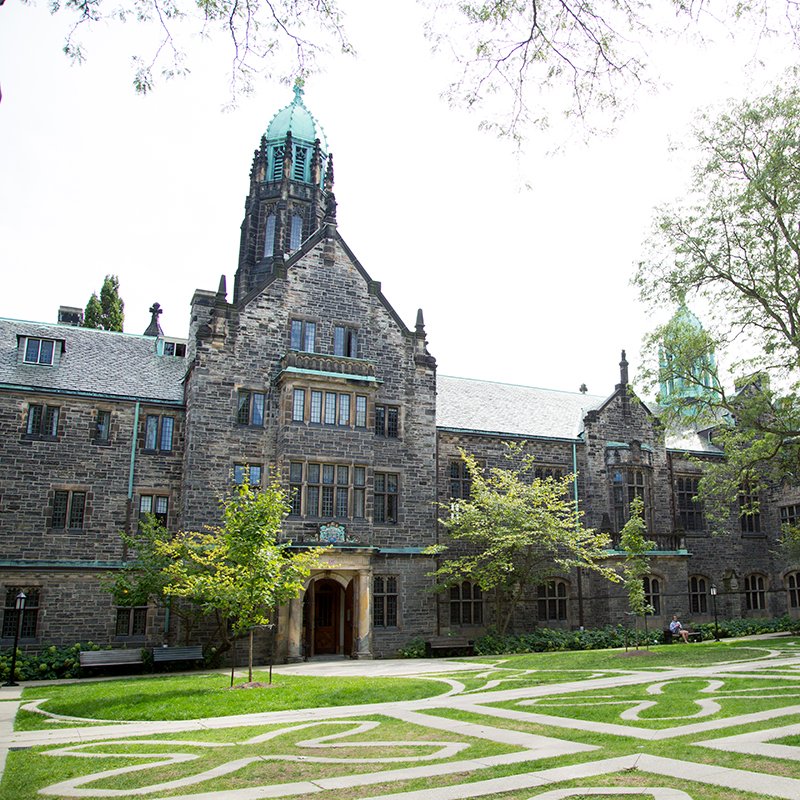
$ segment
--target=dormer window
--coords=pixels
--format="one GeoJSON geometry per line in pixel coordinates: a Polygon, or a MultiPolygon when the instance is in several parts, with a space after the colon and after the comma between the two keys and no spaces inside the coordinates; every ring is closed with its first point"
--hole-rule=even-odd
{"type": "Polygon", "coordinates": [[[162,355],[180,358],[186,358],[186,342],[167,340],[166,339],[162,341],[163,350],[162,355]]]}
{"type": "Polygon", "coordinates": [[[53,365],[53,360],[55,348],[55,341],[51,339],[33,338],[27,338],[25,341],[25,346],[23,362],[27,364],[48,365],[53,365]]]}

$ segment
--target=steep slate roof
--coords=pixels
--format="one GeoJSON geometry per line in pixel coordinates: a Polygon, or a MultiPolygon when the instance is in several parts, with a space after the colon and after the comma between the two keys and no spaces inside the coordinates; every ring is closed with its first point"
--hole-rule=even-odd
{"type": "Polygon", "coordinates": [[[437,427],[462,430],[551,438],[576,439],[583,428],[583,418],[588,411],[604,402],[606,397],[600,396],[437,375],[437,427]]]}
{"type": "Polygon", "coordinates": [[[183,403],[183,381],[188,365],[184,358],[161,357],[156,354],[154,338],[144,336],[87,329],[66,325],[27,322],[0,318],[0,385],[90,395],[183,403]],[[55,366],[22,364],[19,355],[19,336],[64,340],[64,350],[55,366]]]}
{"type": "MultiPolygon", "coordinates": [[[[486,433],[575,440],[583,430],[583,419],[588,411],[601,407],[609,398],[601,396],[437,375],[437,427],[442,428],[486,433]]],[[[667,449],[706,454],[721,455],[722,451],[711,443],[708,438],[692,430],[668,433],[666,440],[667,449]]]]}

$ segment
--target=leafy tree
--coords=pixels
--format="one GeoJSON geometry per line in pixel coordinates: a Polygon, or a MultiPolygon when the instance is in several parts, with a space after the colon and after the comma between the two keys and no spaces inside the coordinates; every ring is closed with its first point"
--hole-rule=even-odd
{"type": "MultiPolygon", "coordinates": [[[[457,105],[478,109],[489,97],[499,97],[505,112],[492,108],[482,125],[516,137],[527,123],[547,124],[547,109],[555,101],[567,115],[586,119],[594,110],[620,115],[639,87],[655,83],[647,71],[650,44],[695,28],[707,35],[710,26],[723,26],[725,34],[733,35],[743,29],[757,36],[796,32],[797,9],[781,0],[756,0],[711,9],[708,3],[677,0],[666,6],[639,1],[606,0],[597,4],[566,0],[436,0],[424,4],[429,11],[426,32],[435,48],[446,52],[454,61],[455,77],[446,94],[457,105]],[[541,95],[548,94],[550,102],[542,102],[541,95]]],[[[231,86],[234,93],[253,89],[256,78],[264,76],[286,82],[312,73],[328,51],[355,52],[346,30],[342,8],[335,0],[249,0],[245,4],[230,0],[129,0],[121,4],[105,0],[52,0],[51,11],[68,16],[70,23],[63,51],[78,63],[86,57],[79,33],[88,27],[133,19],[146,31],[137,32],[137,40],[154,44],[139,45],[133,58],[135,91],[151,91],[159,75],[167,78],[189,72],[186,42],[216,34],[228,39],[231,57],[231,86]]]]}
{"type": "MultiPolygon", "coordinates": [[[[713,442],[725,450],[726,459],[705,464],[699,491],[713,529],[722,530],[737,498],[756,497],[760,487],[787,479],[797,483],[800,458],[800,180],[800,95],[795,76],[767,95],[731,105],[721,115],[702,115],[694,133],[701,157],[695,169],[692,191],[684,200],[659,210],[647,259],[641,265],[635,279],[644,300],[654,307],[663,305],[666,297],[679,304],[689,297],[702,311],[708,329],[689,324],[681,313],[651,333],[646,342],[653,366],[645,375],[651,385],[680,386],[680,391],[660,392],[667,422],[674,428],[713,429],[713,442]],[[713,353],[739,377],[734,388],[728,388],[713,353]]],[[[743,513],[757,513],[757,505],[745,503],[743,513]]]]}
{"type": "MultiPolygon", "coordinates": [[[[643,619],[646,628],[646,616],[655,612],[653,608],[646,600],[643,582],[649,571],[649,559],[647,552],[655,549],[655,542],[646,539],[646,524],[644,520],[644,505],[641,498],[637,497],[630,502],[630,517],[620,532],[620,547],[626,553],[623,568],[623,582],[628,595],[630,612],[643,619]]],[[[638,640],[635,647],[638,649],[638,640]]]]}
{"type": "MultiPolygon", "coordinates": [[[[473,455],[461,451],[471,482],[471,496],[442,507],[448,513],[440,521],[451,538],[466,545],[466,553],[444,561],[434,574],[444,586],[463,580],[475,582],[485,591],[494,591],[497,603],[499,633],[504,634],[508,628],[515,609],[526,593],[552,575],[554,569],[580,567],[593,570],[612,580],[618,580],[616,573],[601,563],[609,544],[608,536],[583,527],[581,523],[582,512],[577,510],[570,494],[575,476],[569,475],[561,479],[534,477],[533,457],[521,455],[518,449],[509,446],[509,458],[518,458],[522,462],[518,468],[493,468],[484,472],[473,455]]],[[[435,553],[448,551],[448,547],[440,545],[428,550],[435,553]]]]}
{"type": "Polygon", "coordinates": [[[190,531],[180,532],[170,540],[157,542],[156,552],[168,560],[162,572],[167,578],[164,589],[167,595],[186,598],[195,603],[207,614],[216,614],[230,625],[234,638],[250,632],[249,680],[252,680],[252,639],[254,627],[270,624],[274,609],[298,596],[311,571],[318,563],[324,547],[301,551],[289,550],[290,543],[279,543],[277,539],[283,520],[290,510],[285,493],[274,480],[257,491],[246,482],[236,487],[232,495],[223,501],[223,525],[203,532],[190,531]]]}
{"type": "Polygon", "coordinates": [[[85,310],[83,327],[89,328],[122,332],[124,319],[124,303],[119,294],[119,281],[117,276],[111,275],[106,275],[101,290],[99,299],[96,293],[92,293],[85,310]]]}
{"type": "Polygon", "coordinates": [[[181,602],[173,602],[166,589],[170,581],[166,571],[171,559],[162,553],[162,549],[168,544],[172,536],[151,513],[141,519],[137,530],[131,533],[119,532],[130,558],[121,570],[109,574],[103,585],[112,595],[119,606],[142,606],[152,603],[158,606],[167,607],[182,620],[181,632],[184,645],[189,645],[194,630],[202,614],[202,597],[184,596],[181,602]]]}

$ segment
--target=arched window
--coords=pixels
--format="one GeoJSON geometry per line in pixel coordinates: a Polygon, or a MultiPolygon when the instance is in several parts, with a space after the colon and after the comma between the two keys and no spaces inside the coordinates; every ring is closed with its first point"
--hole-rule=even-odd
{"type": "Polygon", "coordinates": [[[645,596],[645,602],[654,608],[653,614],[657,616],[661,614],[661,582],[658,577],[650,576],[646,576],[643,581],[645,596]]]}
{"type": "Polygon", "coordinates": [[[707,600],[708,586],[706,578],[699,576],[691,576],[689,579],[689,593],[690,609],[692,613],[707,613],[707,600]]]}
{"type": "Polygon", "coordinates": [[[296,214],[291,217],[290,241],[289,250],[292,251],[299,249],[302,239],[302,217],[296,214]]]}
{"type": "Polygon", "coordinates": [[[766,583],[764,575],[753,574],[745,577],[744,585],[745,589],[746,607],[749,610],[762,610],[766,608],[766,583]]]}
{"type": "Polygon", "coordinates": [[[785,582],[788,594],[788,604],[790,608],[800,608],[800,573],[797,572],[793,572],[786,575],[785,582]]]}
{"type": "Polygon", "coordinates": [[[554,579],[540,585],[537,590],[538,598],[538,620],[543,621],[565,621],[567,617],[567,583],[559,579],[554,579]]]}
{"type": "Polygon", "coordinates": [[[276,219],[274,212],[268,215],[265,224],[264,246],[263,257],[272,257],[274,250],[276,219]]]}
{"type": "Polygon", "coordinates": [[[483,621],[483,595],[479,586],[467,581],[450,587],[450,625],[480,625],[483,621]]]}

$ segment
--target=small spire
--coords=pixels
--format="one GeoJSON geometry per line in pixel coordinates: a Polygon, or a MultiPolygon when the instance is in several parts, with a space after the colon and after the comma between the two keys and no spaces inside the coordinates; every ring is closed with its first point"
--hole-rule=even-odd
{"type": "Polygon", "coordinates": [[[627,386],[628,382],[628,362],[626,359],[626,351],[622,349],[621,356],[621,360],[619,364],[620,368],[620,386],[627,386]]]}
{"type": "Polygon", "coordinates": [[[163,331],[159,323],[158,317],[162,313],[162,309],[159,303],[155,302],[148,311],[152,314],[150,323],[144,333],[145,336],[163,336],[163,331]]]}
{"type": "Polygon", "coordinates": [[[335,194],[331,191],[327,192],[325,211],[325,220],[336,222],[337,204],[335,194]]]}
{"type": "Polygon", "coordinates": [[[294,94],[294,102],[304,106],[303,100],[304,88],[304,79],[298,76],[295,80],[293,88],[294,94]]]}
{"type": "Polygon", "coordinates": [[[325,186],[328,190],[332,189],[334,182],[334,175],[333,158],[332,153],[328,155],[325,182],[325,186]]]}
{"type": "Polygon", "coordinates": [[[217,292],[216,299],[225,302],[227,294],[226,282],[226,278],[225,274],[222,274],[220,280],[217,292]]]}
{"type": "Polygon", "coordinates": [[[421,308],[417,311],[416,322],[416,334],[424,336],[425,335],[423,312],[421,308]]]}
{"type": "Polygon", "coordinates": [[[586,384],[582,383],[579,389],[579,393],[585,394],[588,392],[588,388],[586,384]]]}

